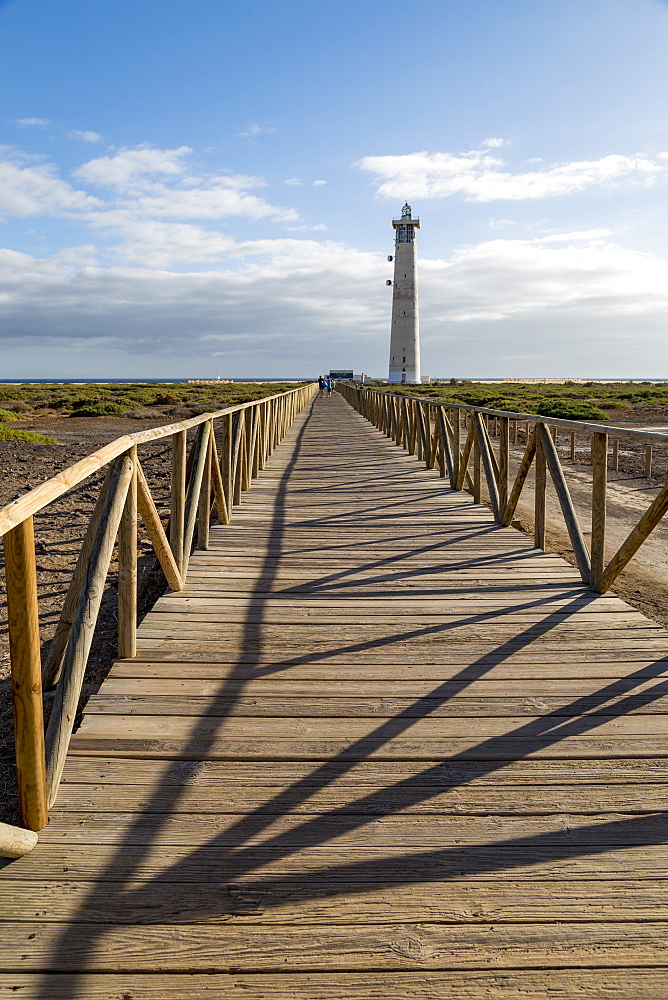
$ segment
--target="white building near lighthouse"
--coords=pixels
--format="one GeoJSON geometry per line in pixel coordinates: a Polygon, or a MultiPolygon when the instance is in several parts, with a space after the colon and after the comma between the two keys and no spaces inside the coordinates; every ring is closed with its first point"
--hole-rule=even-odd
{"type": "Polygon", "coordinates": [[[419,218],[413,218],[411,207],[407,202],[403,207],[400,219],[393,219],[392,223],[395,233],[394,271],[389,370],[389,382],[420,383],[420,365],[416,230],[421,227],[419,218]]]}

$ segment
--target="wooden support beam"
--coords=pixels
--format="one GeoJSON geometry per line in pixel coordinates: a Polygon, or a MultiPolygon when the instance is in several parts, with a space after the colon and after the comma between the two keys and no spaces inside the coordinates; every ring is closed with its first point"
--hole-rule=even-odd
{"type": "Polygon", "coordinates": [[[602,593],[606,592],[614,581],[662,518],[668,510],[668,484],[662,489],[648,509],[615,554],[594,587],[597,592],[602,593]]]}
{"type": "Polygon", "coordinates": [[[211,438],[212,446],[211,465],[212,483],[217,513],[219,524],[228,524],[230,520],[224,486],[223,476],[221,470],[221,464],[217,453],[214,435],[212,433],[211,438]]]}
{"type": "Polygon", "coordinates": [[[137,499],[138,495],[137,478],[137,449],[135,445],[128,453],[132,463],[132,473],[119,528],[118,549],[118,658],[130,658],[135,656],[136,650],[137,604],[137,499]]]}
{"type": "MultiPolygon", "coordinates": [[[[242,472],[245,432],[245,424],[246,416],[245,412],[239,412],[234,422],[232,459],[233,481],[233,504],[239,504],[241,500],[242,486],[242,472]]],[[[276,430],[276,443],[279,443],[283,435],[283,401],[281,400],[278,407],[276,430]]]]}
{"type": "Polygon", "coordinates": [[[536,447],[536,442],[535,431],[532,431],[526,446],[510,495],[508,502],[503,513],[502,522],[503,526],[509,526],[514,515],[520,495],[535,455],[536,447]]]}
{"type": "Polygon", "coordinates": [[[137,461],[137,506],[153,547],[170,589],[177,592],[183,589],[183,582],[181,574],[170,547],[141,465],[137,461]]]}
{"type": "Polygon", "coordinates": [[[208,441],[206,446],[198,509],[197,550],[206,550],[209,546],[209,532],[210,526],[212,478],[211,470],[212,460],[213,432],[213,422],[209,422],[209,428],[208,441]]]}
{"type": "MultiPolygon", "coordinates": [[[[553,439],[548,429],[542,422],[538,422],[536,426],[542,453],[545,457],[557,495],[574,552],[575,558],[582,578],[585,583],[589,583],[591,572],[590,556],[581,531],[553,439]]],[[[544,544],[539,547],[544,549],[544,544]]]]}
{"type": "Polygon", "coordinates": [[[454,481],[453,488],[458,490],[459,477],[461,454],[461,414],[459,409],[454,409],[452,417],[452,446],[453,468],[454,481]]]}
{"type": "Polygon", "coordinates": [[[619,470],[619,439],[614,439],[612,446],[612,461],[611,466],[613,471],[618,472],[619,470]]]}
{"type": "Polygon", "coordinates": [[[199,505],[201,487],[208,455],[208,445],[211,426],[210,421],[200,425],[195,444],[193,467],[189,485],[186,503],[184,541],[184,554],[180,570],[181,579],[185,581],[188,566],[199,505]]]}
{"type": "Polygon", "coordinates": [[[437,425],[439,433],[441,448],[441,454],[443,457],[441,476],[445,475],[445,467],[446,465],[451,488],[456,489],[456,478],[453,459],[452,449],[450,443],[450,437],[453,437],[453,430],[449,422],[444,408],[439,406],[437,410],[437,425]]]}
{"type": "Polygon", "coordinates": [[[481,463],[480,440],[479,435],[475,433],[473,445],[473,486],[472,495],[474,503],[479,504],[481,501],[481,463]]]}
{"type": "Polygon", "coordinates": [[[593,471],[592,496],[591,549],[591,564],[590,583],[593,588],[602,575],[605,563],[606,510],[607,484],[608,436],[603,433],[592,434],[591,455],[593,471]]]}
{"type": "Polygon", "coordinates": [[[498,487],[494,466],[492,449],[484,423],[479,413],[474,412],[473,419],[476,435],[476,440],[486,479],[488,492],[495,520],[501,521],[498,487]]]}
{"type": "Polygon", "coordinates": [[[509,468],[510,447],[509,418],[503,417],[499,419],[499,470],[497,479],[498,483],[498,493],[499,515],[497,520],[502,521],[508,500],[509,468]]]}
{"type": "Polygon", "coordinates": [[[20,817],[22,824],[30,830],[37,831],[45,827],[48,821],[46,781],[37,587],[33,519],[31,515],[4,535],[4,546],[11,669],[12,698],[14,718],[15,747],[20,817]]]}
{"type": "Polygon", "coordinates": [[[472,489],[474,484],[468,475],[468,465],[475,437],[475,431],[472,421],[469,426],[466,441],[461,456],[459,467],[459,472],[456,489],[460,492],[463,488],[465,479],[467,478],[472,489]]]}
{"type": "Polygon", "coordinates": [[[101,515],[98,532],[95,537],[66,651],[61,678],[57,687],[46,737],[47,777],[47,795],[49,807],[54,804],[75,719],[83,679],[109,567],[127,493],[133,473],[133,462],[127,453],[115,460],[109,489],[101,515]]]}
{"type": "Polygon", "coordinates": [[[86,572],[94,540],[98,530],[101,514],[108,491],[114,465],[109,465],[83,540],[69,587],[63,605],[60,616],[42,673],[42,683],[45,688],[49,688],[57,683],[61,674],[64,656],[78,603],[82,585],[86,572]]]}
{"type": "Polygon", "coordinates": [[[538,433],[540,425],[537,421],[535,428],[536,437],[535,464],[535,487],[534,510],[534,544],[536,548],[545,549],[546,498],[546,487],[547,483],[545,454],[543,445],[544,437],[538,433]]]}
{"type": "Polygon", "coordinates": [[[179,431],[172,436],[172,465],[170,531],[170,546],[177,564],[181,564],[183,557],[184,521],[186,485],[186,465],[187,431],[179,431]]]}

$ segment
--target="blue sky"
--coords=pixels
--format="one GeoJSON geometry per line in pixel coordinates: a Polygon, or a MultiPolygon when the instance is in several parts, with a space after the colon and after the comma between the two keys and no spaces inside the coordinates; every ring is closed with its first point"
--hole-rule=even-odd
{"type": "Polygon", "coordinates": [[[391,219],[407,198],[422,221],[419,248],[423,372],[442,377],[554,376],[668,378],[668,4],[660,0],[418,0],[412,3],[314,0],[190,0],[0,0],[0,377],[310,376],[331,367],[386,374],[389,335],[391,219]]]}

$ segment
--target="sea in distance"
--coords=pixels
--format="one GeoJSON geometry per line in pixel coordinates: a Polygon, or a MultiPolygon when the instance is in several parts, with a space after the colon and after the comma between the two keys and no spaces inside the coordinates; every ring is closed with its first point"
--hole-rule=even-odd
{"type": "MultiPolygon", "coordinates": [[[[195,379],[179,378],[118,378],[103,377],[99,378],[53,378],[49,379],[43,378],[6,379],[0,378],[0,384],[12,385],[35,384],[125,384],[185,384],[198,381],[211,382],[218,380],[210,378],[195,379]]],[[[312,376],[278,378],[274,377],[264,378],[253,377],[249,378],[220,379],[221,385],[226,382],[241,383],[301,382],[316,379],[318,375],[312,376]]]]}
{"type": "MultiPolygon", "coordinates": [[[[209,377],[195,378],[115,378],[106,377],[94,378],[37,378],[9,379],[0,377],[0,384],[12,385],[33,384],[182,384],[199,381],[212,383],[218,380],[209,377]]],[[[314,381],[318,378],[318,374],[306,376],[293,376],[281,378],[275,377],[257,377],[220,379],[221,385],[226,382],[239,383],[282,383],[314,381]]],[[[641,377],[612,379],[608,377],[587,379],[589,381],[600,383],[627,382],[637,383],[650,382],[654,384],[668,382],[668,379],[656,378],[646,379],[641,377]]],[[[465,376],[457,380],[490,383],[504,383],[508,379],[498,378],[465,376]]],[[[432,378],[432,381],[448,382],[449,378],[432,378]]],[[[372,381],[383,381],[382,377],[367,376],[372,381]]],[[[522,382],[522,378],[513,378],[512,382],[522,382]]],[[[527,378],[526,382],[535,382],[537,379],[527,378]]]]}

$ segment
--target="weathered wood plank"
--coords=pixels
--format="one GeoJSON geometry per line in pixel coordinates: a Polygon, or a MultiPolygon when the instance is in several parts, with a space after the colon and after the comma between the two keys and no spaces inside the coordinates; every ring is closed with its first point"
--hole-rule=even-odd
{"type": "Polygon", "coordinates": [[[201,926],[270,927],[299,921],[303,924],[336,926],[393,923],[399,911],[403,923],[437,920],[454,925],[545,923],[555,921],[663,921],[668,903],[668,880],[602,880],[591,886],[585,899],[578,882],[540,883],[510,880],[499,885],[493,880],[472,884],[460,880],[432,881],[425,870],[423,880],[416,884],[384,886],[361,879],[354,887],[322,880],[314,881],[257,879],[253,882],[231,885],[171,882],[167,876],[158,887],[144,881],[102,882],[56,880],[6,879],[7,895],[0,900],[0,921],[50,923],[95,924],[117,926],[132,924],[139,928],[156,923],[185,923],[201,926]]]}
{"type": "MultiPolygon", "coordinates": [[[[158,971],[192,969],[194,965],[221,971],[288,971],[381,970],[406,971],[415,969],[416,961],[421,969],[480,969],[493,963],[496,968],[544,968],[547,964],[563,968],[614,966],[663,966],[668,942],[668,922],[601,923],[495,924],[493,934],[488,926],[458,926],[425,921],[417,924],[395,922],[356,926],[324,925],[284,925],[272,934],[264,927],[206,926],[189,924],[185,934],[181,923],[137,927],[109,926],[102,935],[97,925],[81,923],[66,937],[57,923],[9,924],[2,928],[7,949],[20,956],[19,970],[78,971],[84,957],[88,971],[158,971]]],[[[14,965],[2,971],[16,972],[14,965]]]]}
{"type": "Polygon", "coordinates": [[[21,997],[25,1000],[43,1000],[47,990],[50,1000],[71,1000],[77,993],[88,1000],[117,1000],[125,995],[136,1000],[208,1000],[214,995],[218,1000],[238,1000],[239,994],[248,1000],[481,1000],[504,1000],[520,996],[525,1000],[551,1000],[556,996],[577,997],[583,1000],[655,1000],[668,992],[668,970],[664,968],[636,968],[616,968],[612,977],[608,970],[589,968],[584,976],[581,970],[566,969],[491,971],[468,970],[464,978],[460,972],[434,972],[422,970],[404,973],[366,972],[362,979],[359,973],[296,973],[271,975],[261,974],[208,974],[98,975],[89,973],[34,975],[16,972],[9,975],[5,986],[0,982],[0,999],[21,997]]]}

